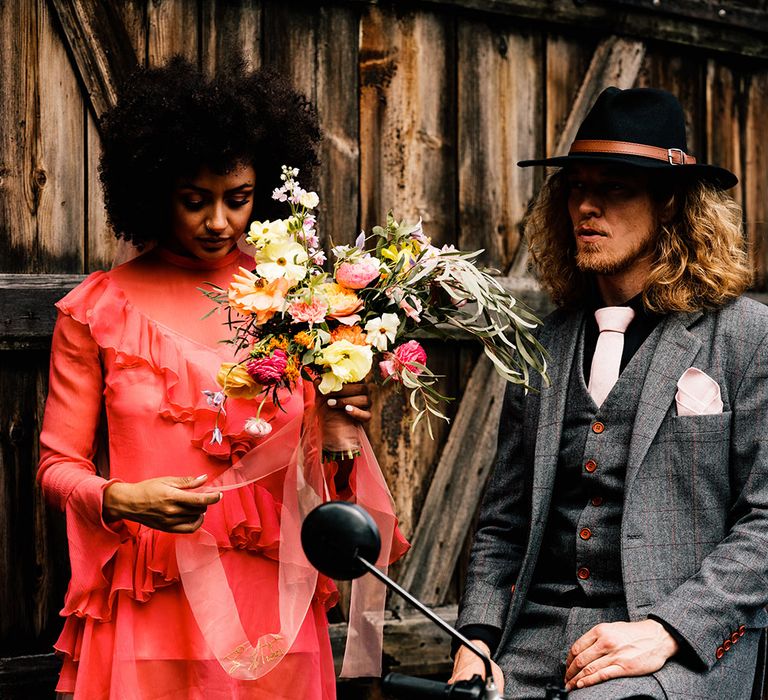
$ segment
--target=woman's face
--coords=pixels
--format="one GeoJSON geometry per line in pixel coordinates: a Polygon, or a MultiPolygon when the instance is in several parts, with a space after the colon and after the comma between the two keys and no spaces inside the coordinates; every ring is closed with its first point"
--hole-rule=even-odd
{"type": "Polygon", "coordinates": [[[236,244],[237,240],[245,231],[250,221],[253,205],[252,201],[255,182],[255,171],[251,165],[238,165],[231,172],[222,175],[216,174],[204,167],[192,178],[185,177],[178,180],[172,194],[172,237],[169,246],[177,253],[207,261],[214,261],[226,256],[236,244]]]}

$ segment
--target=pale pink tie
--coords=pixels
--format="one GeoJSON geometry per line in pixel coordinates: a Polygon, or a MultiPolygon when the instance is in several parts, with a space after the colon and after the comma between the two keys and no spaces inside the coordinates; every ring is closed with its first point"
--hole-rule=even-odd
{"type": "Polygon", "coordinates": [[[624,341],[624,333],[635,315],[634,309],[628,307],[605,307],[595,311],[595,316],[600,332],[592,361],[588,391],[599,408],[618,380],[624,341]]]}

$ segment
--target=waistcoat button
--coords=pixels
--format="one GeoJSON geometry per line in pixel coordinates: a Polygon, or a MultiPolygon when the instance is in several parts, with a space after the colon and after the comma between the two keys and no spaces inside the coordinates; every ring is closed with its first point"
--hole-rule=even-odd
{"type": "Polygon", "coordinates": [[[599,434],[603,432],[605,428],[605,425],[601,422],[598,421],[594,423],[593,422],[592,429],[595,434],[599,434]]]}
{"type": "Polygon", "coordinates": [[[581,580],[585,580],[589,579],[590,575],[590,571],[587,567],[582,567],[577,570],[577,577],[581,580]]]}
{"type": "Polygon", "coordinates": [[[584,467],[587,472],[592,473],[597,469],[597,463],[593,460],[589,460],[585,463],[584,467]]]}
{"type": "Polygon", "coordinates": [[[722,646],[718,646],[716,652],[716,657],[717,659],[721,659],[724,654],[724,650],[722,646]]]}
{"type": "Polygon", "coordinates": [[[580,530],[579,535],[583,540],[587,540],[591,538],[592,534],[591,530],[590,529],[585,527],[580,530]]]}
{"type": "Polygon", "coordinates": [[[597,507],[601,506],[603,502],[603,497],[599,496],[596,496],[591,499],[591,502],[592,506],[597,507]]]}

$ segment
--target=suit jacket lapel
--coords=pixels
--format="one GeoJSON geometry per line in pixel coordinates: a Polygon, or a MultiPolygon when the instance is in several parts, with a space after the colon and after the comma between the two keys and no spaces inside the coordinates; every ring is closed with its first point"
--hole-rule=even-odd
{"type": "Polygon", "coordinates": [[[534,467],[532,501],[532,523],[540,522],[545,516],[548,510],[555,476],[565,412],[569,378],[572,370],[579,331],[584,314],[583,310],[568,315],[561,323],[552,328],[549,341],[546,345],[552,362],[549,366],[550,386],[541,390],[538,427],[534,459],[534,467]]]}
{"type": "Polygon", "coordinates": [[[675,397],[677,381],[686,369],[690,367],[701,346],[701,341],[687,329],[702,316],[701,312],[671,314],[664,320],[660,338],[648,373],[644,383],[634,423],[628,456],[625,493],[629,493],[629,488],[641,465],[675,397]]]}

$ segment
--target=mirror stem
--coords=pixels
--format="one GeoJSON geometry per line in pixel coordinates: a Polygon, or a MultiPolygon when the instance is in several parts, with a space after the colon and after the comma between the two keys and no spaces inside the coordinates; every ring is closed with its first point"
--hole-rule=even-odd
{"type": "Polygon", "coordinates": [[[355,557],[368,571],[416,608],[423,614],[453,638],[458,640],[483,660],[487,680],[493,678],[490,658],[465,637],[395,582],[366,560],[356,554],[355,557]]]}

